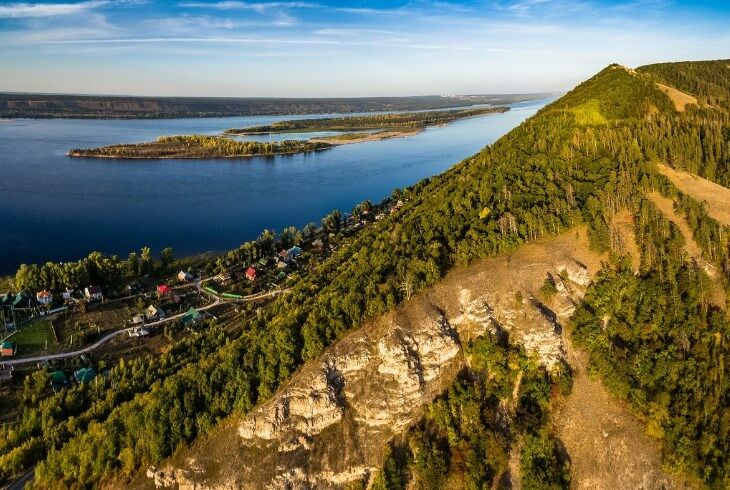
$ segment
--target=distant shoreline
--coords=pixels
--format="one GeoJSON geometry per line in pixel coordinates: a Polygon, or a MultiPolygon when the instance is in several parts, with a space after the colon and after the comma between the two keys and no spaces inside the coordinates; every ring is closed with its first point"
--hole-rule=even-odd
{"type": "Polygon", "coordinates": [[[467,96],[442,96],[436,95],[396,97],[310,98],[249,98],[179,97],[100,96],[86,95],[0,93],[0,118],[19,119],[116,119],[124,120],[143,119],[167,119],[245,117],[323,114],[344,114],[390,112],[406,112],[430,110],[463,109],[481,105],[499,106],[535,100],[552,95],[547,93],[523,94],[491,94],[467,96]]]}

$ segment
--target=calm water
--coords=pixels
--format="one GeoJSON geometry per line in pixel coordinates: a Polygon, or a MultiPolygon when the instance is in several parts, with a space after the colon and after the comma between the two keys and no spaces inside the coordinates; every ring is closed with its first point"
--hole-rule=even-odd
{"type": "MultiPolygon", "coordinates": [[[[161,135],[195,133],[216,134],[227,128],[266,124],[286,117],[260,117],[160,120],[0,120],[0,274],[14,271],[19,264],[81,258],[93,250],[124,255],[148,244],[156,254],[162,247],[172,246],[178,255],[229,249],[257,236],[265,227],[280,230],[287,225],[303,226],[336,208],[346,211],[365,199],[377,201],[389,195],[394,188],[408,186],[425,177],[435,175],[497,139],[542,107],[548,100],[515,104],[507,113],[473,118],[430,129],[412,137],[348,145],[312,154],[227,160],[183,160],[141,161],[74,159],[64,156],[70,148],[148,141],[161,135]]],[[[300,133],[298,139],[312,136],[300,133]]]]}

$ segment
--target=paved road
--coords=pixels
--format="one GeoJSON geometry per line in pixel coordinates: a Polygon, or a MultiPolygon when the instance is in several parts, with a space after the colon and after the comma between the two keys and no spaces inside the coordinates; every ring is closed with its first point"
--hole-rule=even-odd
{"type": "Polygon", "coordinates": [[[33,468],[27,472],[17,480],[7,486],[4,490],[23,490],[27,484],[33,479],[34,475],[34,468],[33,468]]]}
{"type": "MultiPolygon", "coordinates": [[[[134,326],[115,331],[106,335],[93,344],[73,352],[66,352],[33,357],[12,359],[0,361],[0,364],[9,365],[17,365],[41,362],[78,356],[92,351],[114,338],[118,336],[131,331],[138,326],[134,326]]],[[[224,303],[231,303],[253,301],[268,298],[288,291],[288,289],[270,291],[247,296],[240,299],[223,299],[201,288],[201,282],[195,284],[199,291],[214,299],[213,302],[196,310],[200,311],[204,311],[224,303]]],[[[146,327],[155,327],[161,324],[180,318],[188,312],[185,312],[150,323],[143,325],[146,327]]]]}

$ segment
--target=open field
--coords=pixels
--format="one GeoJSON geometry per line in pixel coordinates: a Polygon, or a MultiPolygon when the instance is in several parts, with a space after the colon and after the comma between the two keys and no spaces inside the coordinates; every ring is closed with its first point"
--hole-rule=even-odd
{"type": "Polygon", "coordinates": [[[692,96],[682,92],[674,88],[661,84],[657,83],[658,88],[664,92],[672,101],[675,105],[675,108],[680,112],[685,110],[686,105],[691,104],[696,104],[698,103],[696,98],[692,96]]]}
{"type": "Polygon", "coordinates": [[[684,193],[697,200],[707,204],[707,211],[710,216],[719,222],[724,225],[730,225],[730,189],[711,181],[684,171],[675,169],[661,163],[657,165],[660,172],[665,176],[684,193]]]}
{"type": "Polygon", "coordinates": [[[46,320],[40,320],[27,325],[20,327],[17,332],[9,339],[17,344],[17,350],[16,355],[26,355],[42,351],[52,347],[56,345],[56,341],[50,321],[46,320]]]}

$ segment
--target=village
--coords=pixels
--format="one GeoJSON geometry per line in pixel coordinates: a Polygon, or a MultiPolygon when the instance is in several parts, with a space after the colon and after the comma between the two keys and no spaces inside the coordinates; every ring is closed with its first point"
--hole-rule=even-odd
{"type": "Polygon", "coordinates": [[[98,376],[104,376],[115,361],[166,351],[173,342],[213,324],[236,327],[241,317],[255,312],[278,295],[286,293],[301,274],[316,266],[365,226],[397,211],[404,202],[387,200],[377,207],[367,201],[356,206],[351,215],[335,211],[323,219],[321,228],[310,226],[294,236],[289,228],[276,240],[269,231],[261,235],[271,242],[263,247],[269,251],[260,257],[242,252],[254,247],[250,242],[223,256],[175,260],[176,272],[156,277],[144,276],[116,288],[101,284],[90,284],[75,288],[67,287],[61,290],[9,291],[0,296],[0,390],[12,390],[28,374],[39,369],[47,370],[50,388],[56,391],[73,384],[92,382],[98,376]],[[236,260],[243,254],[248,260],[236,260]]]}

